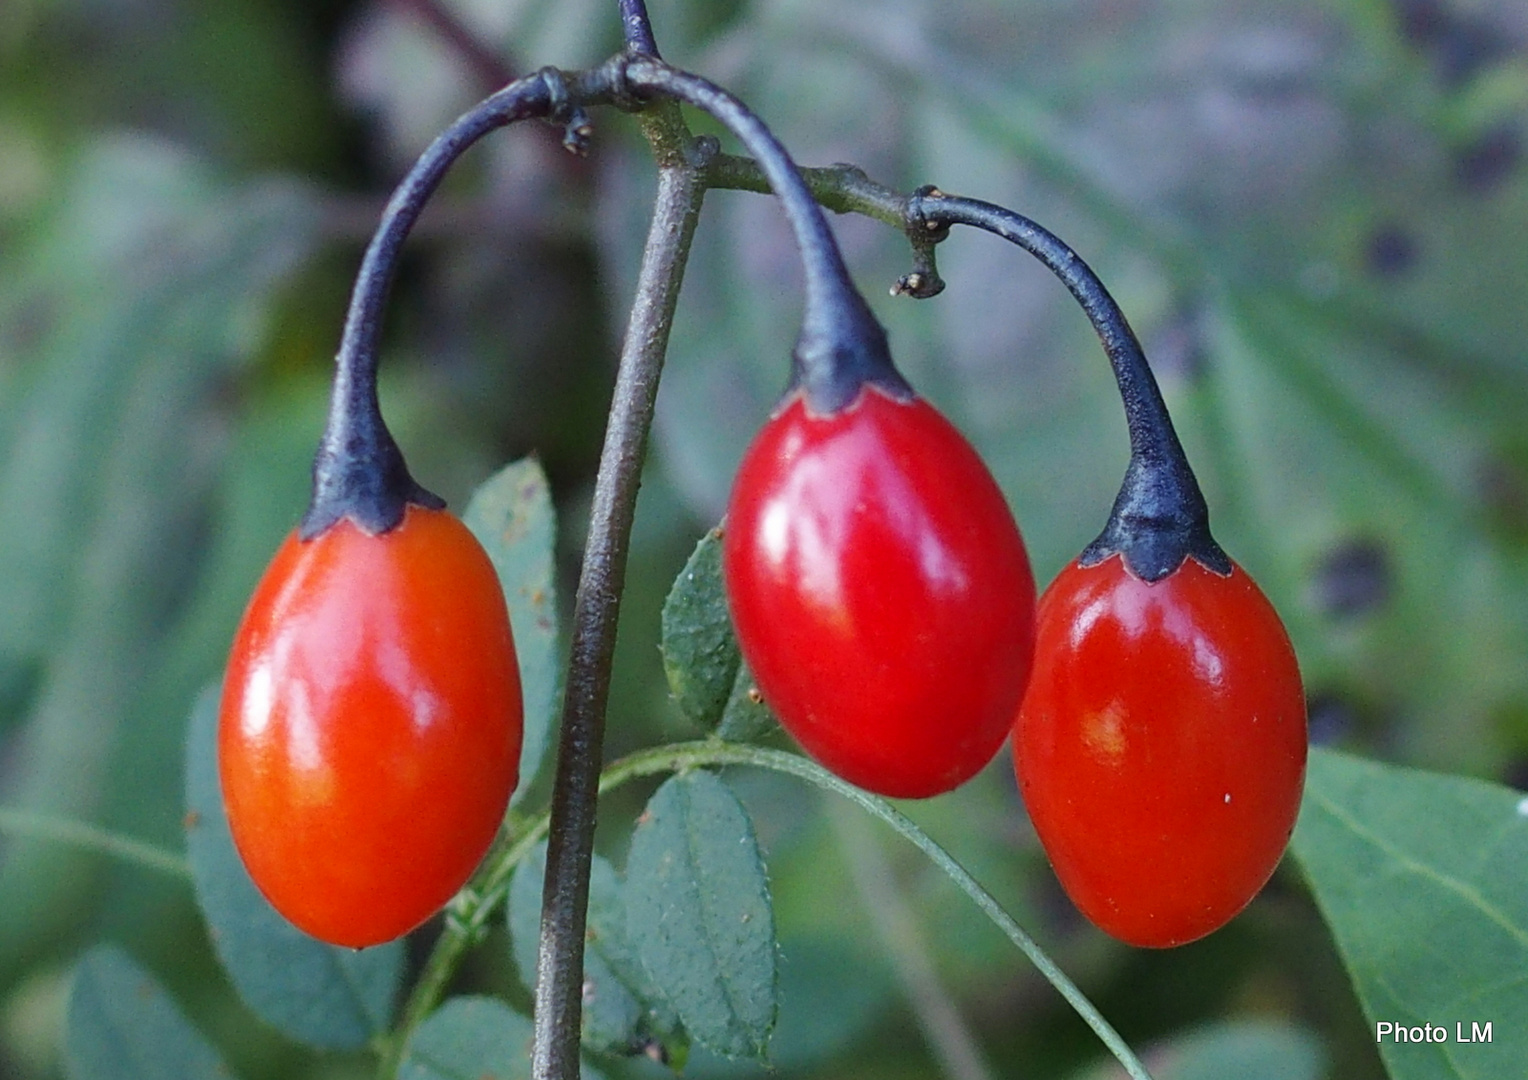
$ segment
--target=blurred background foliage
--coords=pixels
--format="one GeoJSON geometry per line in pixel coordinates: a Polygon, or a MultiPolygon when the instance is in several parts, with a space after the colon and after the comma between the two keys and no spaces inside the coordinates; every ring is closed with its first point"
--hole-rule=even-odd
{"type": "MultiPolygon", "coordinates": [[[[1020,208],[1072,242],[1111,285],[1145,342],[1210,499],[1218,538],[1262,582],[1288,621],[1308,680],[1313,738],[1388,760],[1528,784],[1528,390],[1522,312],[1528,289],[1528,7],[1505,0],[945,0],[649,0],[664,55],[737,90],[808,165],[850,160],[903,191],[925,182],[1020,208]]],[[[181,745],[191,701],[211,679],[263,561],[300,514],[350,277],[391,184],[441,125],[512,72],[595,63],[619,45],[611,0],[5,0],[0,6],[0,806],[82,821],[181,851],[181,745]]],[[[502,461],[538,452],[559,503],[564,578],[575,572],[619,334],[635,273],[655,169],[631,122],[609,114],[587,160],[568,158],[545,126],[493,138],[464,161],[424,217],[404,263],[388,325],[383,402],[418,477],[457,505],[502,461]]],[[[737,775],[769,855],[782,943],[783,1011],[773,1053],[782,1077],[1095,1076],[1102,1048],[1002,939],[911,853],[780,778],[737,775]],[[948,995],[988,1069],[932,1052],[917,988],[948,995]]],[[[1370,1036],[1303,884],[1287,869],[1231,928],[1169,954],[1127,950],[1080,923],[1049,877],[1002,760],[962,791],[910,810],[1026,922],[1164,1075],[1220,1075],[1369,1077],[1382,1075],[1370,1036]]],[[[1124,430],[1102,353],[1063,289],[1012,249],[973,232],[940,247],[947,293],[926,303],[889,298],[886,288],[910,267],[903,238],[871,222],[840,218],[838,230],[908,376],[973,437],[1011,497],[1043,584],[1098,531],[1125,465],[1124,430]]],[[[776,207],[756,195],[711,194],[678,317],[637,527],[609,728],[609,755],[689,733],[666,692],[656,647],[661,599],[701,532],[719,517],[734,463],[783,384],[800,305],[796,257],[776,207]]],[[[153,967],[243,1077],[365,1076],[365,1059],[318,1058],[253,1020],[219,974],[184,882],[10,829],[0,850],[0,1078],[59,1076],[59,1028],[71,961],[91,942],[115,939],[153,967]]],[[[462,983],[527,1002],[504,942],[489,942],[462,983]]],[[[601,844],[621,864],[631,817],[648,787],[607,806],[601,844]]],[[[757,1074],[696,1058],[689,1076],[757,1074]]]]}

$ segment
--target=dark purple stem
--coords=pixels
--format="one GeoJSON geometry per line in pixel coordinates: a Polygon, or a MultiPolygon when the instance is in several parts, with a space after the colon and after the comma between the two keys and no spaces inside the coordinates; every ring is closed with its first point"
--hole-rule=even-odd
{"type": "Polygon", "coordinates": [[[645,0],[619,0],[623,32],[627,51],[633,55],[640,55],[660,59],[660,57],[647,10],[645,0]]]}
{"type": "Polygon", "coordinates": [[[440,508],[444,502],[418,485],[411,477],[401,453],[382,419],[377,393],[377,366],[381,322],[402,245],[433,192],[453,163],[486,133],[522,119],[570,115],[570,102],[610,101],[617,69],[608,67],[576,77],[571,87],[557,71],[548,68],[510,84],[458,118],[424,152],[391,197],[364,256],[352,294],[337,359],[329,416],[314,462],[312,499],[299,532],[310,540],[344,517],[371,534],[386,532],[402,520],[407,504],[440,508]]]}
{"type": "Polygon", "coordinates": [[[653,59],[637,58],[627,68],[627,81],[633,90],[684,102],[708,112],[730,130],[754,156],[780,200],[795,235],[804,265],[806,300],[801,333],[795,349],[792,385],[801,387],[814,411],[831,414],[847,406],[866,383],[874,383],[900,398],[912,397],[912,390],[893,366],[885,333],[851,279],[831,229],[788,153],[760,119],[731,94],[698,76],[678,70],[653,59]]]}
{"type": "Polygon", "coordinates": [[[1079,557],[1083,565],[1093,565],[1119,552],[1135,574],[1146,581],[1157,581],[1173,572],[1190,555],[1217,573],[1230,574],[1231,562],[1209,532],[1207,504],[1178,437],[1145,354],[1119,306],[1091,268],[1067,244],[1035,222],[1005,208],[977,200],[948,196],[932,188],[920,188],[909,200],[908,213],[911,231],[961,224],[979,227],[1014,243],[1030,253],[1055,274],[1078,301],[1097,332],[1112,365],[1124,407],[1131,446],[1131,460],[1105,530],[1079,557]]]}

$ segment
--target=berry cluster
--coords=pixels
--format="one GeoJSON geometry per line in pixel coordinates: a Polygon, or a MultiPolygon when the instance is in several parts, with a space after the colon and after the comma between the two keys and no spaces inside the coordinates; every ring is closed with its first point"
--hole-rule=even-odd
{"type": "Polygon", "coordinates": [[[255,593],[234,643],[222,703],[219,766],[234,839],[256,884],[288,919],[323,940],[359,947],[400,936],[437,911],[466,881],[496,833],[516,781],[522,719],[514,642],[491,564],[469,532],[412,479],[381,418],[375,390],[376,324],[399,243],[451,160],[483,132],[528,115],[563,120],[576,148],[588,134],[582,105],[676,99],[711,111],[744,142],[781,198],[804,256],[808,297],[788,392],[745,453],[728,506],[722,553],[727,597],[741,650],[766,702],[808,754],[845,780],[887,797],[933,797],[972,778],[1011,740],[1022,797],[1064,887],[1093,922],[1126,942],[1173,946],[1213,931],[1246,905],[1271,874],[1294,828],[1306,755],[1304,698],[1292,648],[1272,605],[1209,535],[1207,508],[1135,336],[1092,272],[1052,234],[1004,209],[924,188],[906,200],[909,229],[926,241],[954,224],[976,225],[1021,245],[1058,273],[1098,329],[1120,384],[1133,450],[1123,487],[1101,536],[1055,579],[1038,603],[1025,545],[1000,489],[973,448],[894,368],[884,332],[851,282],[832,234],[784,149],[734,97],[649,55],[627,54],[578,79],[545,72],[511,85],[446,133],[398,192],[363,268],[338,362],[333,408],[315,467],[314,499],[302,528],[284,544],[255,593]]]}

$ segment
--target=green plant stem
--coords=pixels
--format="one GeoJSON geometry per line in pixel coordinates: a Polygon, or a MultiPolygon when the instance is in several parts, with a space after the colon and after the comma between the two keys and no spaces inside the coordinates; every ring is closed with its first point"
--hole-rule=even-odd
{"type": "Polygon", "coordinates": [[[26,810],[0,807],[0,832],[14,836],[46,840],[73,847],[105,854],[188,881],[192,880],[189,865],[183,857],[143,842],[85,823],[26,810]]]}
{"type": "Polygon", "coordinates": [[[703,171],[684,162],[660,167],[657,198],[624,345],[594,495],[587,542],[575,604],[574,625],[550,821],[537,977],[531,1076],[537,1080],[575,1080],[578,1076],[585,926],[605,715],[630,531],[661,368],[686,263],[705,190],[703,171]]]}

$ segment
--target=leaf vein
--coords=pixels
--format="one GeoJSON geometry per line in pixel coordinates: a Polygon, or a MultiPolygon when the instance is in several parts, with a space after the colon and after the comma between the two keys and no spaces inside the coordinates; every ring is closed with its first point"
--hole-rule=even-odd
{"type": "Polygon", "coordinates": [[[1528,951],[1528,932],[1513,923],[1507,915],[1491,903],[1472,886],[1449,875],[1444,874],[1412,857],[1387,839],[1367,828],[1335,802],[1317,790],[1310,793],[1314,802],[1356,836],[1387,855],[1403,868],[1416,876],[1429,880],[1466,901],[1490,921],[1499,926],[1521,947],[1528,951]]]}

